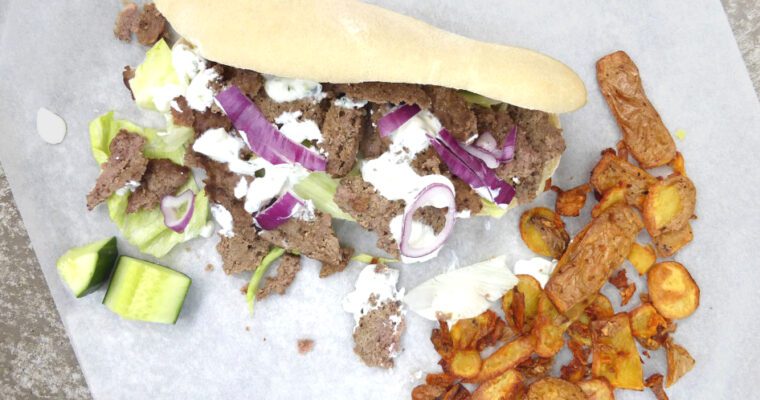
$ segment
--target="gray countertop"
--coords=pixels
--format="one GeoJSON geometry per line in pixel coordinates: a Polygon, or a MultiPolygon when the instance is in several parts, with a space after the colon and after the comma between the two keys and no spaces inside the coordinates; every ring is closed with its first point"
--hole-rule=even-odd
{"type": "MultiPolygon", "coordinates": [[[[0,396],[4,399],[52,398],[59,399],[81,399],[90,398],[89,392],[43,277],[15,203],[3,170],[0,165],[0,396]]],[[[760,3],[755,0],[723,0],[723,4],[752,79],[756,92],[760,93],[760,3]]]]}

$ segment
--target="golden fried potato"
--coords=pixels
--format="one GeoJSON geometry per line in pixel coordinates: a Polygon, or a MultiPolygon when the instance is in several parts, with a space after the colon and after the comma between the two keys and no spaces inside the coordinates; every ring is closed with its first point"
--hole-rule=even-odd
{"type": "Polygon", "coordinates": [[[598,204],[593,207],[591,214],[592,218],[596,218],[604,211],[614,204],[620,202],[626,202],[626,196],[628,189],[623,185],[613,187],[604,192],[598,204]]]}
{"type": "Polygon", "coordinates": [[[654,237],[653,239],[658,255],[662,257],[671,257],[684,246],[693,240],[693,233],[690,225],[688,222],[681,230],[666,232],[654,237]]]}
{"type": "Polygon", "coordinates": [[[516,368],[526,379],[528,381],[533,381],[547,376],[551,371],[554,362],[554,358],[531,357],[519,364],[516,368]]]}
{"type": "Polygon", "coordinates": [[[470,400],[470,393],[461,383],[457,383],[449,388],[445,394],[437,399],[436,400],[470,400]]]}
{"type": "Polygon", "coordinates": [[[675,383],[687,373],[693,369],[695,365],[695,361],[685,348],[670,340],[665,344],[666,348],[667,361],[668,369],[666,383],[666,387],[669,387],[675,383]]]}
{"type": "Polygon", "coordinates": [[[602,378],[596,378],[576,383],[581,389],[586,397],[586,400],[615,400],[614,390],[607,380],[602,378]]]}
{"type": "Polygon", "coordinates": [[[455,350],[448,326],[447,321],[440,320],[439,322],[440,328],[432,330],[430,339],[437,353],[445,360],[450,359],[453,355],[455,350]]]}
{"type": "Polygon", "coordinates": [[[663,387],[663,376],[660,374],[654,374],[646,379],[645,383],[646,387],[650,388],[655,396],[657,400],[670,400],[666,393],[663,387]]]}
{"type": "Polygon", "coordinates": [[[675,174],[686,176],[685,165],[685,161],[682,154],[680,152],[676,152],[675,158],[671,161],[670,166],[675,174]]]}
{"type": "Polygon", "coordinates": [[[457,321],[455,325],[450,329],[450,334],[454,348],[460,350],[465,349],[469,350],[473,349],[478,350],[482,350],[485,346],[480,347],[484,339],[488,337],[495,327],[499,318],[497,314],[490,310],[486,311],[474,318],[457,321]]]}
{"type": "Polygon", "coordinates": [[[574,384],[561,379],[548,377],[537,381],[530,385],[527,394],[527,400],[586,400],[586,397],[580,388],[574,384]]]}
{"type": "Polygon", "coordinates": [[[628,260],[634,267],[640,275],[644,275],[652,267],[656,261],[656,257],[655,252],[651,245],[647,245],[645,246],[638,243],[634,243],[627,257],[628,260]]]}
{"type": "Polygon", "coordinates": [[[540,255],[555,258],[559,258],[564,252],[569,241],[569,235],[566,230],[564,222],[558,215],[548,208],[539,207],[528,210],[521,215],[520,224],[520,230],[521,236],[528,248],[540,255]]]}
{"type": "Polygon", "coordinates": [[[612,272],[622,264],[643,225],[641,218],[631,206],[617,203],[608,209],[595,219],[576,237],[558,263],[545,288],[545,292],[560,312],[564,314],[573,307],[595,296],[606,282],[612,272]]]}
{"type": "Polygon", "coordinates": [[[627,273],[625,269],[621,269],[608,280],[611,284],[617,288],[621,296],[621,306],[626,306],[635,293],[636,289],[635,283],[630,282],[627,277],[627,273]]]}
{"type": "Polygon", "coordinates": [[[635,64],[625,52],[618,51],[601,58],[597,63],[597,78],[601,91],[621,129],[625,143],[631,154],[643,168],[651,168],[666,165],[675,157],[676,147],[673,139],[656,110],[648,99],[644,90],[639,72],[635,64]]]}
{"type": "Polygon", "coordinates": [[[525,391],[525,382],[524,378],[519,372],[514,369],[508,369],[499,375],[485,382],[476,389],[472,395],[471,400],[507,400],[520,399],[525,391]]]}
{"type": "Polygon", "coordinates": [[[589,184],[584,184],[569,190],[565,191],[556,186],[552,186],[552,190],[556,192],[557,196],[555,204],[555,209],[556,213],[562,216],[579,216],[582,209],[586,203],[587,195],[591,188],[589,184]]]}
{"type": "Polygon", "coordinates": [[[653,305],[662,316],[669,319],[681,319],[689,316],[698,308],[700,299],[700,289],[687,270],[683,265],[677,262],[662,262],[652,267],[647,274],[647,282],[649,290],[649,296],[653,305]]]}
{"type": "Polygon", "coordinates": [[[415,387],[412,391],[412,400],[437,400],[441,396],[445,394],[447,389],[443,387],[425,384],[415,387]]]}
{"type": "Polygon", "coordinates": [[[480,372],[477,377],[473,380],[477,382],[483,382],[496,377],[513,368],[530,357],[535,349],[536,343],[536,339],[532,336],[523,336],[501,347],[483,361],[480,372]]]}
{"type": "Polygon", "coordinates": [[[543,292],[538,281],[534,277],[527,275],[517,275],[518,283],[516,287],[506,293],[502,298],[502,309],[504,312],[507,320],[511,327],[515,328],[513,302],[515,291],[522,294],[524,309],[523,329],[517,332],[520,333],[530,330],[537,313],[539,299],[543,292]]]}
{"type": "Polygon", "coordinates": [[[552,357],[559,352],[564,345],[564,340],[563,335],[571,323],[567,318],[560,314],[552,302],[546,295],[542,295],[539,299],[537,313],[533,328],[533,335],[536,339],[536,346],[535,351],[538,356],[546,358],[552,357]]]}
{"type": "Polygon", "coordinates": [[[696,203],[696,189],[689,178],[681,175],[672,175],[667,178],[659,181],[650,187],[642,209],[646,228],[652,237],[656,237],[664,233],[678,231],[684,228],[693,217],[696,203]]]}
{"type": "Polygon", "coordinates": [[[476,377],[480,371],[482,363],[479,351],[475,350],[458,350],[453,356],[450,362],[447,363],[444,369],[447,373],[463,379],[470,379],[476,377]]]}
{"type": "Polygon", "coordinates": [[[634,337],[645,347],[652,350],[656,350],[660,348],[665,337],[667,337],[667,331],[670,325],[666,319],[660,315],[651,303],[644,303],[636,308],[628,312],[631,323],[631,330],[634,337]]]}
{"type": "Polygon", "coordinates": [[[456,382],[457,378],[454,376],[444,372],[445,373],[431,373],[427,374],[426,379],[426,384],[436,386],[447,388],[454,384],[456,382]]]}
{"type": "Polygon", "coordinates": [[[644,170],[615,155],[614,151],[609,150],[602,153],[602,157],[598,163],[593,169],[590,182],[593,188],[599,193],[605,193],[610,190],[617,187],[622,187],[626,188],[625,198],[628,204],[640,208],[643,204],[649,187],[658,180],[644,170]]]}
{"type": "Polygon", "coordinates": [[[642,363],[632,334],[628,314],[620,313],[608,319],[591,322],[592,346],[592,373],[594,377],[601,377],[607,379],[613,387],[623,389],[642,390],[644,386],[643,381],[643,372],[642,363]]]}

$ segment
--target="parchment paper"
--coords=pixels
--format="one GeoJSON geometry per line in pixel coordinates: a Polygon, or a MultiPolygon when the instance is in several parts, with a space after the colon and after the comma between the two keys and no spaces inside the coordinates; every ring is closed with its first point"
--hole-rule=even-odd
{"type": "MultiPolygon", "coordinates": [[[[122,321],[100,304],[105,289],[77,301],[65,290],[55,271],[55,259],[68,248],[116,233],[104,207],[87,214],[84,199],[99,171],[88,150],[87,121],[113,108],[119,116],[142,122],[149,121],[135,108],[121,82],[121,67],[141,62],[145,49],[115,41],[111,32],[119,1],[38,1],[12,0],[5,5],[0,50],[0,156],[42,268],[93,395],[98,399],[141,398],[404,399],[422,375],[417,371],[436,371],[436,355],[428,339],[433,324],[410,314],[404,352],[391,372],[365,368],[352,353],[352,318],[341,310],[340,300],[351,288],[361,266],[355,265],[342,274],[320,281],[316,265],[308,264],[287,295],[260,302],[253,319],[247,315],[244,298],[238,291],[248,277],[225,277],[213,249],[216,239],[184,244],[160,262],[189,274],[194,281],[176,327],[122,321]],[[42,105],[58,113],[68,122],[69,134],[62,145],[47,145],[35,134],[34,114],[42,105]],[[295,342],[308,337],[317,342],[313,353],[299,356],[295,342]],[[218,267],[212,272],[203,272],[208,262],[218,267]]],[[[584,78],[590,94],[587,107],[563,118],[568,148],[554,182],[567,189],[585,181],[602,148],[614,146],[620,135],[599,92],[594,76],[594,61],[613,50],[625,49],[638,64],[650,98],[671,130],[684,129],[688,136],[676,143],[685,156],[687,170],[699,191],[693,243],[677,255],[702,287],[701,309],[689,319],[679,322],[675,340],[687,347],[697,361],[697,367],[668,392],[676,399],[733,399],[754,397],[760,348],[759,340],[760,276],[756,242],[760,230],[756,202],[760,195],[757,150],[760,145],[760,107],[719,1],[539,1],[472,0],[420,1],[389,0],[376,2],[473,38],[539,49],[569,64],[584,78]]],[[[498,221],[475,219],[460,222],[441,257],[430,263],[403,267],[401,285],[409,288],[442,271],[506,252],[511,262],[531,255],[518,238],[517,211],[498,221]]],[[[655,352],[647,362],[646,373],[665,372],[663,354],[655,352]]],[[[651,398],[649,393],[617,392],[620,399],[651,398]]],[[[366,234],[352,240],[369,250],[372,238],[366,234]]],[[[579,230],[585,215],[569,224],[572,234],[579,230]]],[[[122,241],[120,251],[135,255],[135,250],[122,241]]],[[[604,290],[617,305],[620,297],[608,288],[604,290]]],[[[552,203],[553,195],[546,193],[539,203],[552,203]]],[[[341,235],[356,231],[349,226],[340,226],[341,235]]]]}

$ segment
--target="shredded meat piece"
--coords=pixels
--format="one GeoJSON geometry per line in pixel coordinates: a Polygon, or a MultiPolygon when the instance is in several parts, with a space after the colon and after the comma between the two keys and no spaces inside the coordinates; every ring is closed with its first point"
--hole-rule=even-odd
{"type": "Polygon", "coordinates": [[[260,232],[259,236],[274,245],[326,263],[335,264],[341,262],[341,256],[339,243],[331,224],[331,216],[317,211],[314,221],[308,221],[292,218],[275,230],[260,232]]]}
{"type": "Polygon", "coordinates": [[[185,184],[188,180],[190,169],[186,167],[175,164],[169,160],[163,159],[158,159],[149,161],[140,186],[128,199],[127,213],[132,213],[143,210],[152,209],[158,206],[164,196],[176,194],[177,190],[185,184]]]}
{"type": "Polygon", "coordinates": [[[453,89],[435,86],[429,86],[425,88],[432,101],[431,111],[440,121],[445,128],[460,142],[464,142],[477,132],[477,121],[475,115],[462,96],[453,89]]]}
{"type": "Polygon", "coordinates": [[[350,98],[356,100],[366,100],[373,103],[382,104],[390,103],[393,104],[416,104],[423,108],[430,108],[431,100],[420,85],[403,83],[366,82],[364,83],[335,85],[334,92],[346,94],[350,98]]]}
{"type": "Polygon", "coordinates": [[[264,257],[268,254],[270,247],[269,243],[255,236],[246,236],[239,234],[232,237],[222,237],[216,248],[222,259],[224,272],[229,275],[239,273],[245,271],[253,271],[259,266],[264,257]]]}
{"type": "Polygon", "coordinates": [[[387,105],[380,106],[373,103],[370,107],[370,123],[366,125],[362,133],[359,149],[362,156],[365,160],[373,159],[378,157],[388,150],[390,139],[381,137],[377,125],[380,118],[392,109],[387,105]]]}
{"type": "Polygon", "coordinates": [[[301,269],[300,256],[289,254],[285,254],[281,259],[275,277],[267,277],[266,281],[263,287],[259,289],[256,298],[259,300],[263,299],[274,293],[279,295],[283,295],[288,287],[292,284],[297,274],[301,269]]]}
{"type": "Polygon", "coordinates": [[[400,338],[405,328],[405,324],[401,311],[401,301],[386,301],[362,317],[354,331],[353,336],[355,344],[354,351],[368,367],[392,368],[394,364],[393,357],[400,349],[400,338]]]}
{"type": "Polygon", "coordinates": [[[319,278],[325,278],[336,273],[342,272],[349,264],[354,253],[354,249],[349,247],[341,247],[340,251],[341,255],[341,261],[336,264],[322,263],[322,265],[319,274],[319,278]]]}
{"type": "Polygon", "coordinates": [[[122,8],[117,17],[113,31],[116,37],[120,40],[126,42],[131,42],[132,36],[133,33],[137,32],[138,26],[138,22],[140,15],[138,7],[135,3],[129,2],[122,8]]]}
{"type": "Polygon", "coordinates": [[[294,112],[301,111],[301,119],[314,121],[320,128],[323,124],[327,107],[329,103],[327,100],[320,103],[315,103],[310,100],[306,99],[289,102],[277,103],[266,95],[265,91],[260,91],[258,95],[253,100],[262,113],[271,123],[275,122],[276,118],[286,112],[294,112]]]}
{"type": "Polygon", "coordinates": [[[321,146],[327,153],[327,172],[334,177],[342,177],[348,174],[355,166],[361,135],[365,125],[366,109],[348,109],[333,105],[327,112],[321,129],[324,140],[321,146]]]}
{"type": "Polygon", "coordinates": [[[233,85],[237,87],[246,95],[253,100],[257,96],[263,85],[264,81],[262,76],[257,72],[249,70],[230,67],[224,67],[224,75],[225,81],[228,81],[230,85],[233,85]]]}
{"type": "Polygon", "coordinates": [[[149,160],[143,156],[142,150],[146,142],[145,138],[137,134],[122,130],[113,138],[109,146],[111,154],[108,160],[101,166],[102,171],[94,187],[87,196],[87,206],[90,211],[129,182],[134,181],[139,182],[146,170],[149,160]]]}

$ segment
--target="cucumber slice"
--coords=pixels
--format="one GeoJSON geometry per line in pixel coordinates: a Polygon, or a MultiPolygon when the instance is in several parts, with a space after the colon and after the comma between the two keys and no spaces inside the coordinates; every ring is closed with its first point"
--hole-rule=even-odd
{"type": "Polygon", "coordinates": [[[190,278],[184,274],[159,265],[129,257],[120,256],[103,302],[111,311],[126,319],[169,324],[174,324],[178,318],[191,282],[190,278]]]}
{"type": "Polygon", "coordinates": [[[79,298],[96,290],[110,275],[118,255],[116,238],[112,237],[80,247],[71,249],[58,259],[56,264],[59,275],[75,296],[79,298]]]}

